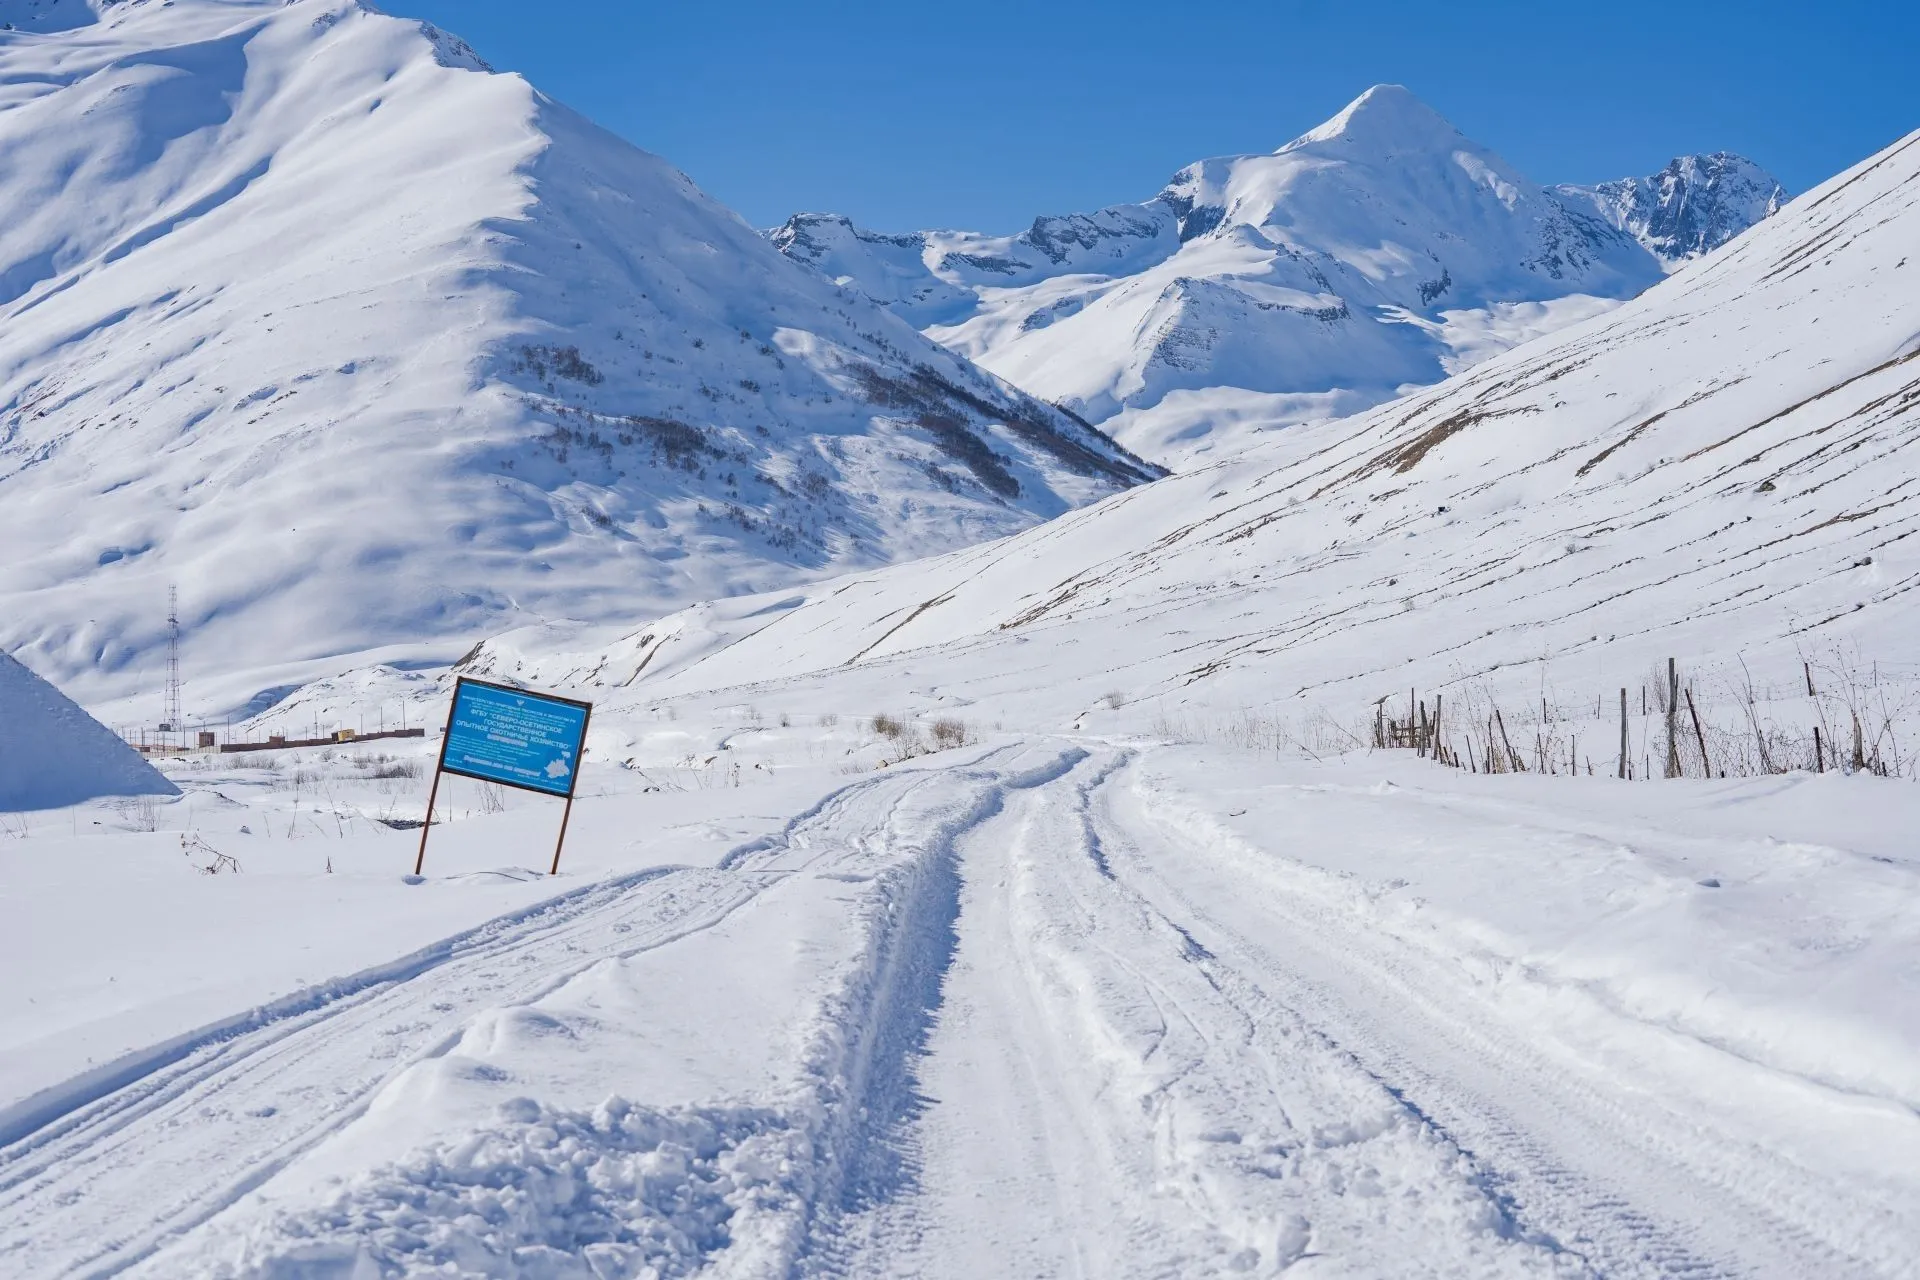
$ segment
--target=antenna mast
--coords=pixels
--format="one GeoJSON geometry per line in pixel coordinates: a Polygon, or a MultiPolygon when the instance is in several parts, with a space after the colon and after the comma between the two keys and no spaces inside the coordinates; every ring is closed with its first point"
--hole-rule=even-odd
{"type": "Polygon", "coordinates": [[[183,746],[185,742],[181,708],[180,685],[178,594],[176,586],[169,586],[169,597],[166,703],[164,712],[165,720],[161,727],[164,731],[177,736],[177,743],[183,746]]]}

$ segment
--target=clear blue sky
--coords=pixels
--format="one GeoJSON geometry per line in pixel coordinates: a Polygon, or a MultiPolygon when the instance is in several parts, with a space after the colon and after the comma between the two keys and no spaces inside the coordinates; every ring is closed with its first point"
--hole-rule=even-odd
{"type": "Polygon", "coordinates": [[[1735,149],[1769,167],[1797,193],[1920,125],[1920,5],[1910,0],[1612,0],[1604,4],[1451,0],[1220,0],[1185,6],[1118,0],[799,3],[593,0],[384,0],[387,9],[427,18],[465,37],[496,66],[523,72],[540,88],[688,172],[705,190],[764,227],[798,209],[839,211],[881,231],[943,226],[1007,233],[1042,213],[1068,213],[1151,196],[1177,167],[1210,155],[1271,150],[1322,120],[1374,82],[1401,82],[1541,184],[1650,173],[1678,152],[1735,149]]]}

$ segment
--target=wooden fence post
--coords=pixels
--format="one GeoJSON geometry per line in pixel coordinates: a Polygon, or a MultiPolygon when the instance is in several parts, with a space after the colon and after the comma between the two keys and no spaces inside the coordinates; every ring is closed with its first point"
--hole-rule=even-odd
{"type": "Polygon", "coordinates": [[[1710,779],[1714,776],[1696,707],[1689,687],[1685,693],[1687,704],[1699,747],[1702,756],[1704,776],[1710,779]]]}
{"type": "Polygon", "coordinates": [[[1676,660],[1670,656],[1668,663],[1668,695],[1666,703],[1666,723],[1667,749],[1666,776],[1672,778],[1683,776],[1677,741],[1677,705],[1679,694],[1676,660]]]}
{"type": "Polygon", "coordinates": [[[1623,687],[1620,691],[1620,745],[1618,771],[1619,779],[1624,780],[1627,776],[1628,731],[1628,710],[1627,689],[1623,687]]]}
{"type": "Polygon", "coordinates": [[[1513,750],[1504,727],[1503,719],[1497,707],[1494,711],[1495,722],[1498,727],[1502,744],[1512,771],[1525,772],[1524,763],[1513,750]]]}

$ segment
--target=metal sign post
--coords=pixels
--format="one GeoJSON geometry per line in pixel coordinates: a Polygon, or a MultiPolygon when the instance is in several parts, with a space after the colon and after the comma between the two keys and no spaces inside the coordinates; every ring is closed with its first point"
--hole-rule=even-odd
{"type": "Polygon", "coordinates": [[[550,875],[557,875],[593,704],[460,677],[457,683],[428,802],[414,874],[421,875],[441,774],[452,774],[564,798],[566,802],[550,875]]]}

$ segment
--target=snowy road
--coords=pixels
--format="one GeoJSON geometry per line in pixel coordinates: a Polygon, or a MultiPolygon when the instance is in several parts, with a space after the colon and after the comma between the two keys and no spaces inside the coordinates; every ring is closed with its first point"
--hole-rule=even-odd
{"type": "MultiPolygon", "coordinates": [[[[467,1275],[995,1276],[1915,1276],[1920,1224],[1920,1127],[1900,1052],[1830,1055],[1758,1032],[1788,999],[1748,1000],[1735,975],[1707,1002],[1648,1012],[1665,951],[1635,937],[1647,971],[1609,971],[1609,933],[1767,893],[1800,902],[1802,868],[1877,900],[1913,868],[1732,834],[1711,839],[1607,812],[1615,792],[1566,790],[1550,809],[1517,788],[1364,784],[1361,770],[1290,782],[1173,749],[1037,738],[859,778],[711,869],[671,868],[604,881],[0,1114],[0,1270],[9,1275],[374,1276],[452,1268],[467,1275]]],[[[1737,952],[1744,973],[1777,963],[1762,938],[1737,947],[1696,914],[1675,954],[1737,952]]]]}
{"type": "MultiPolygon", "coordinates": [[[[1858,1150],[1874,1141],[1873,1126],[1887,1120],[1912,1131],[1912,1120],[1749,1062],[1671,1031],[1589,1007],[1576,1039],[1537,1006],[1580,998],[1577,992],[1523,992],[1504,1006],[1479,983],[1463,982],[1460,957],[1438,957],[1366,928],[1340,903],[1288,884],[1245,848],[1179,838],[1193,829],[1152,821],[1139,791],[1116,795],[1114,807],[1138,842],[1120,843],[1125,877],[1156,907],[1187,921],[1222,966],[1303,1021],[1311,1041],[1338,1051],[1390,1095],[1407,1116],[1459,1148],[1519,1231],[1607,1276],[1718,1275],[1828,1276],[1902,1274],[1920,1225],[1911,1187],[1880,1186],[1839,1161],[1797,1159],[1778,1127],[1858,1150]]],[[[1546,857],[1562,831],[1528,832],[1546,857]]]]}
{"type": "Polygon", "coordinates": [[[1919,1229],[1913,1111],[1799,1078],[1536,980],[1474,980],[1472,958],[1392,935],[1346,885],[1322,883],[1286,855],[1291,841],[1336,829],[1355,842],[1404,840],[1413,825],[1439,849],[1501,840],[1551,861],[1561,844],[1594,838],[1522,811],[1455,813],[1429,795],[1352,797],[1321,788],[1272,790],[1261,844],[1242,841],[1152,780],[1126,752],[1097,752],[1056,785],[1030,792],[964,840],[957,951],[911,1102],[893,1139],[916,1176],[901,1194],[851,1214],[826,1269],[861,1275],[1199,1275],[1272,1271],[1312,1260],[1300,1274],[1389,1275],[1828,1276],[1913,1275],[1919,1229]]]}

